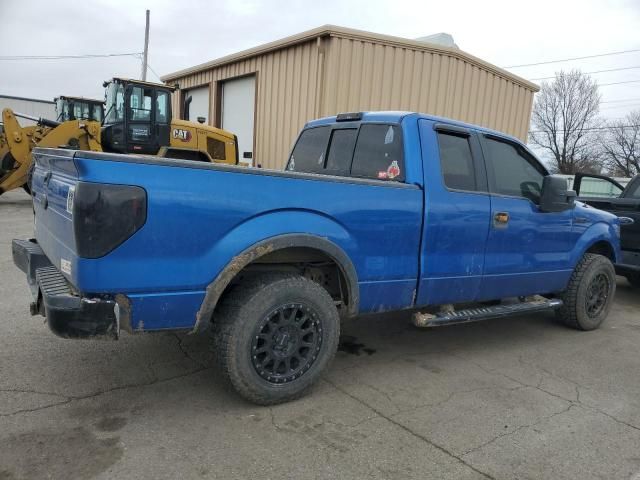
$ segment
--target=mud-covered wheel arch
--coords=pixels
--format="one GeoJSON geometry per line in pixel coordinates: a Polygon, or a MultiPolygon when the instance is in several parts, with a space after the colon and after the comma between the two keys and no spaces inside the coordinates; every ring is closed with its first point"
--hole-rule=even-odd
{"type": "Polygon", "coordinates": [[[341,315],[352,316],[358,313],[359,297],[357,273],[347,254],[338,246],[329,240],[317,236],[300,234],[289,234],[270,238],[257,243],[233,258],[207,288],[205,298],[197,314],[194,332],[205,330],[209,328],[214,312],[224,295],[243,280],[257,274],[276,272],[287,272],[300,274],[315,281],[324,287],[338,304],[341,315]]]}

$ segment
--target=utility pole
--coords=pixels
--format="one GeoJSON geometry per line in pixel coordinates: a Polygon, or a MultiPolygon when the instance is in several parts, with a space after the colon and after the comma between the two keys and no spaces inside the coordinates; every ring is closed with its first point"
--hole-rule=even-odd
{"type": "Polygon", "coordinates": [[[146,18],[145,37],[143,57],[142,70],[141,78],[142,76],[142,81],[146,81],[147,71],[148,46],[149,40],[149,34],[150,14],[150,10],[146,10],[146,18]]]}

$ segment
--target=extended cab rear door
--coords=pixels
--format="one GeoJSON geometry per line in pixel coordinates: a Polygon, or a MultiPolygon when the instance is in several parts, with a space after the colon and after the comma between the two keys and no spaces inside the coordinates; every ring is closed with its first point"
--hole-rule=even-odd
{"type": "Polygon", "coordinates": [[[464,302],[475,300],[480,291],[484,262],[485,249],[490,223],[490,201],[478,137],[475,131],[450,124],[421,119],[419,128],[422,150],[425,190],[425,203],[420,282],[416,301],[416,305],[433,305],[464,302]]]}
{"type": "Polygon", "coordinates": [[[539,207],[543,179],[548,173],[536,158],[520,143],[497,135],[480,134],[491,195],[491,223],[486,249],[484,273],[480,298],[488,300],[514,296],[527,295],[534,291],[542,294],[560,290],[565,287],[571,273],[570,252],[573,245],[572,227],[573,209],[555,213],[542,212],[539,207]]]}

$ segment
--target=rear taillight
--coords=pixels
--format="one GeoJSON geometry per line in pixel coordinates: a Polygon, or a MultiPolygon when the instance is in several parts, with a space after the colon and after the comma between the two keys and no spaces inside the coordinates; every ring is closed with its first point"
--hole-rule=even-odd
{"type": "Polygon", "coordinates": [[[124,242],[143,226],[146,220],[147,201],[145,189],[136,186],[87,183],[79,182],[76,187],[73,202],[73,217],[74,231],[77,253],[80,257],[89,258],[97,258],[105,255],[124,242]]]}

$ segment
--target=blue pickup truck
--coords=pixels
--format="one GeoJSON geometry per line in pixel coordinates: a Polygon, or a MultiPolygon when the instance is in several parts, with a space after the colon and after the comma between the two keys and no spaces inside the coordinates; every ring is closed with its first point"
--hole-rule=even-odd
{"type": "Polygon", "coordinates": [[[615,292],[614,264],[620,256],[619,218],[578,202],[564,180],[550,174],[519,140],[483,128],[422,114],[399,112],[348,113],[309,122],[299,135],[283,172],[143,156],[108,154],[60,149],[36,149],[32,186],[35,221],[35,239],[13,241],[14,262],[26,273],[33,296],[30,313],[44,315],[55,334],[70,338],[100,337],[117,338],[121,330],[131,333],[168,330],[211,331],[222,370],[240,394],[255,403],[272,404],[296,398],[317,380],[337,350],[341,317],[413,308],[416,326],[436,326],[533,311],[552,310],[569,326],[584,330],[596,329],[608,315],[615,292]]]}

